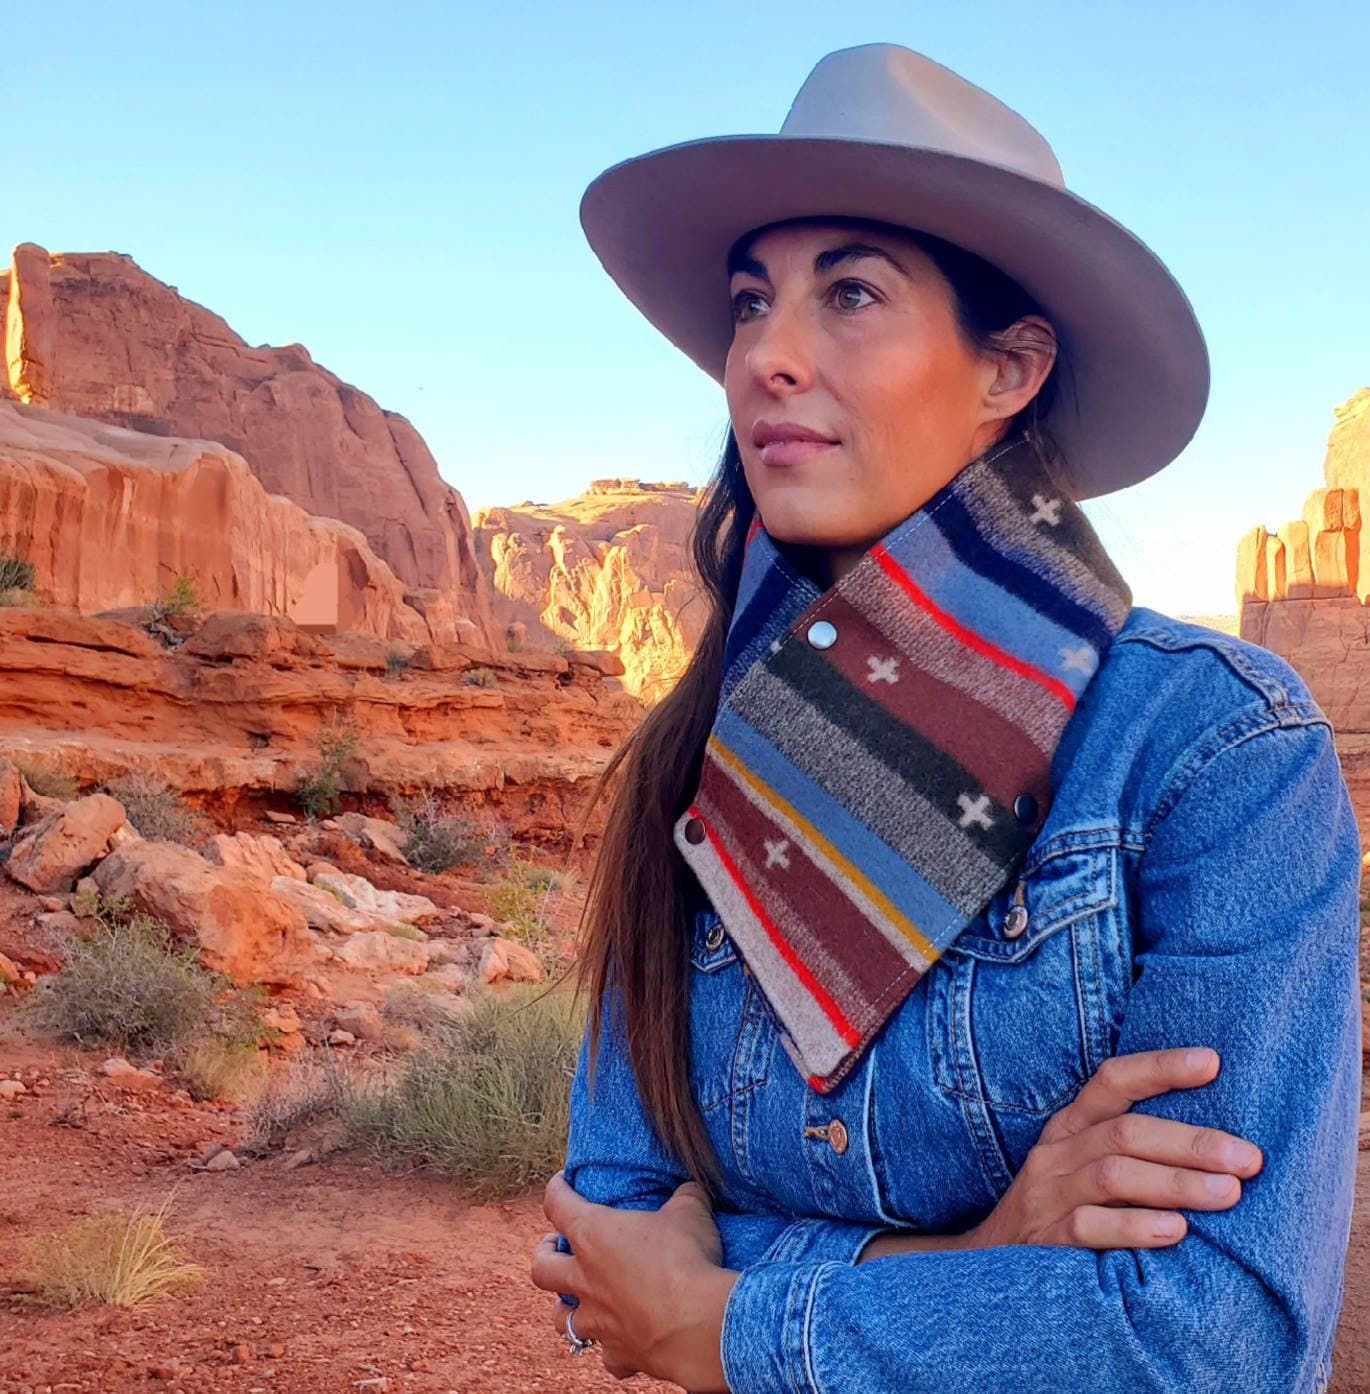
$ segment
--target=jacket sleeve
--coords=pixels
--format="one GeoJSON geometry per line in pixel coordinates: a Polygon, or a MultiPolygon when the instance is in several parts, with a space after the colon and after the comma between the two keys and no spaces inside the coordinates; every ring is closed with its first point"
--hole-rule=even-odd
{"type": "Polygon", "coordinates": [[[896,1389],[911,1394],[1096,1394],[1103,1390],[1180,1394],[1227,1390],[1313,1394],[1326,1382],[1341,1297],[1355,1176],[1361,1061],[1358,978],[1360,842],[1329,726],[1304,718],[1304,724],[1236,727],[1173,777],[1140,862],[1134,974],[1116,1053],[1207,1044],[1220,1053],[1220,1072],[1209,1085],[1140,1101],[1133,1110],[1227,1130],[1262,1147],[1266,1164],[1226,1211],[1185,1211],[1189,1232],[1167,1248],[1098,1250],[1039,1245],[892,1255],[858,1266],[827,1262],[760,1262],[741,1273],[725,1309],[720,1353],[731,1394],[839,1394],[896,1389]]]}
{"type": "MultiPolygon", "coordinates": [[[[657,1210],[690,1175],[663,1148],[640,1100],[622,1030],[622,1012],[612,995],[604,1015],[593,1091],[588,1085],[589,1035],[584,1036],[571,1089],[570,1122],[564,1173],[575,1193],[595,1203],[630,1209],[657,1210]]],[[[738,1270],[763,1259],[854,1261],[869,1238],[890,1228],[886,1226],[764,1212],[716,1210],[714,1215],[723,1243],[723,1266],[738,1270]]],[[[563,1235],[557,1245],[562,1252],[573,1252],[563,1235]]]]}

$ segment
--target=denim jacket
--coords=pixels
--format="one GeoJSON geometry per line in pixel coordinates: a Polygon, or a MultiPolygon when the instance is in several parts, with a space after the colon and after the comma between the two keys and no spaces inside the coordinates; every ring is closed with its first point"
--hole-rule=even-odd
{"type": "MultiPolygon", "coordinates": [[[[1051,810],[1017,874],[940,958],[836,1089],[824,1097],[806,1085],[778,1044],[776,1020],[710,907],[697,913],[691,955],[691,1080],[725,1178],[717,1218],[727,1267],[741,1271],[725,1310],[720,1355],[732,1394],[1182,1394],[1320,1394],[1329,1384],[1355,1181],[1361,1061],[1358,976],[1360,840],[1328,721],[1291,665],[1263,648],[1142,607],[1132,608],[1055,753],[1051,810]],[[1213,1082],[1138,1102],[1132,1110],[1226,1130],[1260,1146],[1266,1163],[1226,1210],[1186,1211],[1187,1234],[1164,1248],[1096,1250],[1040,1245],[892,1255],[857,1265],[864,1244],[884,1230],[961,1233],[992,1211],[1047,1123],[1110,1055],[1185,1045],[1211,1045],[1222,1060],[1213,1082]],[[1028,915],[1004,932],[1015,891],[1028,915]]],[[[656,1210],[688,1175],[657,1141],[635,1090],[616,1010],[607,1012],[593,1095],[587,1089],[588,1035],[574,1079],[565,1177],[581,1196],[611,1206],[656,1210]]]]}

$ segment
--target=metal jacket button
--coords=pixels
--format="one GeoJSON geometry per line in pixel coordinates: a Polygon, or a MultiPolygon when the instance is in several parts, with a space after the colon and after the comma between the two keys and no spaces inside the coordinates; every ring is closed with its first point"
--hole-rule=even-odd
{"type": "Polygon", "coordinates": [[[1012,902],[1006,914],[1003,925],[1003,932],[1006,938],[1016,938],[1026,931],[1029,920],[1029,913],[1025,903],[1025,883],[1020,880],[1016,886],[1012,902]]]}
{"type": "Polygon", "coordinates": [[[721,922],[711,928],[705,938],[705,946],[710,950],[716,950],[722,943],[725,936],[725,929],[721,922]]]}
{"type": "Polygon", "coordinates": [[[847,1150],[849,1143],[849,1135],[842,1120],[834,1119],[831,1123],[824,1125],[807,1125],[804,1130],[806,1136],[827,1140],[834,1151],[840,1155],[847,1150]]]}
{"type": "Polygon", "coordinates": [[[686,840],[692,844],[698,844],[704,841],[706,835],[704,822],[699,817],[692,817],[685,824],[684,833],[686,840]]]}
{"type": "Polygon", "coordinates": [[[807,639],[811,646],[817,649],[827,649],[835,643],[837,638],[837,631],[835,626],[827,620],[819,620],[810,625],[807,631],[807,639]]]}
{"type": "Polygon", "coordinates": [[[1013,807],[1013,812],[1020,823],[1027,824],[1036,820],[1038,809],[1037,801],[1031,793],[1024,793],[1016,797],[1013,807]]]}

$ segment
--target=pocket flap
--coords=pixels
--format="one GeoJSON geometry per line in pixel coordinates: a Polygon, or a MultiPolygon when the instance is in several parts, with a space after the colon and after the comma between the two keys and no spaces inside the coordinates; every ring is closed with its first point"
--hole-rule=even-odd
{"type": "Polygon", "coordinates": [[[1068,847],[1028,861],[1031,870],[1017,872],[993,898],[983,915],[954,940],[947,950],[983,960],[1012,963],[1028,957],[1041,941],[1080,918],[1117,905],[1117,847],[1107,845],[1082,848],[1068,847]],[[1027,926],[1014,937],[1005,932],[1019,884],[1027,914],[1027,926]]]}

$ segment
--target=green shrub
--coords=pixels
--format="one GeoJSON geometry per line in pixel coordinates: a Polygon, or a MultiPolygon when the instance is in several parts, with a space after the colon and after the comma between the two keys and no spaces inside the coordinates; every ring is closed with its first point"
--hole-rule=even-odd
{"type": "Polygon", "coordinates": [[[392,679],[397,678],[411,666],[412,656],[398,649],[393,649],[388,652],[386,662],[386,677],[392,679]]]}
{"type": "Polygon", "coordinates": [[[143,771],[135,771],[109,781],[104,790],[121,803],[132,826],[144,839],[169,841],[193,847],[203,843],[213,830],[209,820],[188,806],[179,794],[158,776],[143,771]]]}
{"type": "Polygon", "coordinates": [[[321,760],[320,770],[302,780],[298,792],[301,805],[310,817],[324,817],[333,815],[341,809],[341,769],[358,750],[360,743],[359,733],[353,725],[336,724],[321,731],[316,739],[316,744],[321,760]]]}
{"type": "Polygon", "coordinates": [[[152,602],[150,607],[151,613],[145,624],[154,625],[169,617],[195,614],[203,607],[193,575],[179,574],[175,578],[170,592],[152,602]]]}
{"type": "Polygon", "coordinates": [[[508,869],[493,885],[489,894],[490,909],[497,918],[507,923],[512,937],[531,948],[536,948],[548,939],[549,927],[542,913],[543,892],[530,882],[530,871],[537,871],[518,857],[510,858],[508,869]]]}
{"type": "Polygon", "coordinates": [[[31,563],[12,554],[0,551],[0,591],[33,592],[36,579],[35,568],[31,563]]]}
{"type": "Polygon", "coordinates": [[[444,814],[438,801],[431,790],[424,790],[416,799],[392,799],[391,807],[401,831],[405,834],[403,850],[412,867],[430,874],[438,874],[454,866],[476,859],[487,845],[481,830],[473,820],[461,816],[444,814]]]}
{"type": "Polygon", "coordinates": [[[394,1079],[351,1090],[344,1106],[349,1135],[384,1160],[405,1165],[419,1164],[452,1178],[467,1196],[487,1200],[519,1191],[556,1170],[565,1156],[570,1091],[584,1025],[570,992],[536,995],[528,989],[511,987],[507,993],[481,995],[467,1014],[447,1018],[428,1043],[407,1057],[394,1079]]]}
{"type": "Polygon", "coordinates": [[[230,981],[200,965],[197,948],[177,945],[164,924],[150,916],[132,911],[128,902],[95,896],[79,898],[74,909],[96,921],[90,937],[70,939],[65,967],[25,998],[24,1009],[36,1026],[82,1042],[95,1041],[124,1050],[145,1049],[167,1054],[186,1047],[192,1038],[212,1033],[239,1040],[251,1029],[252,1013],[245,997],[235,992],[230,981]]]}

